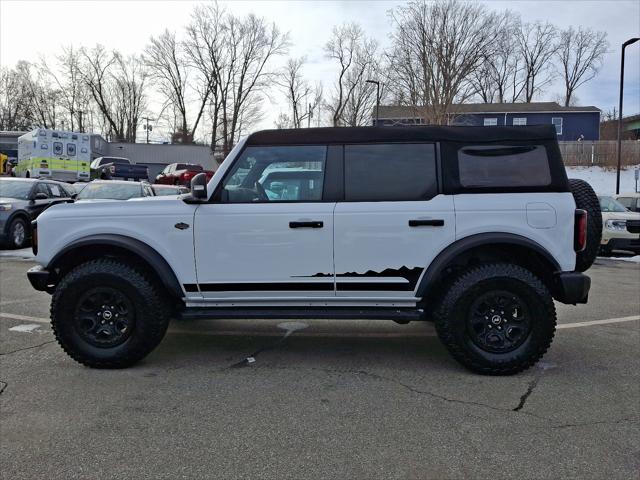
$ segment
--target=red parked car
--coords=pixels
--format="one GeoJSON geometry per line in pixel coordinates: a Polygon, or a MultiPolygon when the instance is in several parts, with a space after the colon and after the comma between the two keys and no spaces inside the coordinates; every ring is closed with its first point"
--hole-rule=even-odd
{"type": "Polygon", "coordinates": [[[213,176],[214,172],[209,170],[204,170],[202,166],[197,164],[178,163],[174,163],[166,166],[160,174],[156,178],[155,183],[157,184],[180,185],[189,186],[192,178],[199,173],[206,173],[208,181],[213,176]]]}

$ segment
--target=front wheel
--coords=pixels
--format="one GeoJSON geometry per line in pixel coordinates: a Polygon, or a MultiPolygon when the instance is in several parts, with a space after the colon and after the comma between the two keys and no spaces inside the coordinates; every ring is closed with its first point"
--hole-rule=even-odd
{"type": "Polygon", "coordinates": [[[15,218],[11,223],[8,229],[8,239],[10,248],[19,249],[26,247],[28,243],[28,225],[26,221],[22,218],[15,218]]]}
{"type": "Polygon", "coordinates": [[[108,259],[100,259],[83,263],[64,276],[56,288],[51,305],[51,322],[55,337],[67,354],[79,363],[96,368],[123,368],[133,365],[152,351],[160,342],[164,336],[170,319],[168,306],[156,286],[139,271],[120,261],[108,259]]]}
{"type": "Polygon", "coordinates": [[[436,329],[441,340],[454,358],[468,369],[481,374],[498,375],[514,374],[529,368],[541,358],[550,346],[555,332],[556,314],[552,297],[543,283],[529,271],[517,265],[498,263],[484,265],[466,270],[452,284],[434,312],[436,329]]]}

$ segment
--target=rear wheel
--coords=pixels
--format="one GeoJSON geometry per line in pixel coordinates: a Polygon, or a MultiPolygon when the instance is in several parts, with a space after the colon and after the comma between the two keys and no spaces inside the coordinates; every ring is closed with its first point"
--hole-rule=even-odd
{"type": "Polygon", "coordinates": [[[455,279],[434,313],[436,327],[439,337],[455,359],[467,368],[478,373],[494,375],[506,375],[520,372],[535,364],[549,348],[555,332],[556,318],[555,308],[550,293],[541,281],[529,271],[517,265],[498,263],[471,268],[455,279]]]}
{"type": "Polygon", "coordinates": [[[96,368],[121,368],[131,366],[149,354],[162,340],[169,322],[169,309],[157,287],[140,272],[120,261],[101,259],[81,264],[66,275],[58,285],[52,298],[51,313],[51,323],[56,338],[66,353],[79,363],[96,368]]]}

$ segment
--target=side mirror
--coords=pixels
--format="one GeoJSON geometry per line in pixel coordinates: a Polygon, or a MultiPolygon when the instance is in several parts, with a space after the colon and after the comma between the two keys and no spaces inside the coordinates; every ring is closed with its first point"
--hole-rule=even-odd
{"type": "Polygon", "coordinates": [[[34,200],[46,200],[49,198],[46,193],[41,192],[37,192],[34,198],[34,200]]]}
{"type": "Polygon", "coordinates": [[[205,173],[200,173],[192,178],[191,183],[191,194],[194,199],[199,200],[208,200],[207,187],[207,178],[205,173]]]}

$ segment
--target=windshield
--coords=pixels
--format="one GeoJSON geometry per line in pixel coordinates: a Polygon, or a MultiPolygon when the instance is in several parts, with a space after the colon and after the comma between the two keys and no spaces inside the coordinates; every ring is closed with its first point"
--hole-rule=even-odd
{"type": "Polygon", "coordinates": [[[132,198],[142,197],[142,190],[140,184],[136,183],[131,183],[131,185],[120,183],[116,184],[112,183],[90,183],[80,191],[77,197],[78,200],[87,199],[103,199],[126,200],[132,198]]]}
{"type": "Polygon", "coordinates": [[[602,212],[618,212],[622,213],[630,211],[620,203],[611,197],[605,196],[603,197],[599,197],[600,205],[602,212]]]}
{"type": "Polygon", "coordinates": [[[16,180],[2,179],[0,182],[0,197],[13,198],[27,200],[33,184],[32,182],[16,180]]]}

